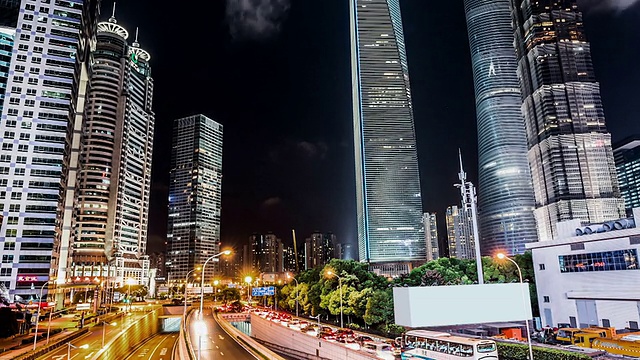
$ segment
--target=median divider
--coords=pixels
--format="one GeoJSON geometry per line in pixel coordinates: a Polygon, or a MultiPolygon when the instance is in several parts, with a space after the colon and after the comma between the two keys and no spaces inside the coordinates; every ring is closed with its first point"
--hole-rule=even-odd
{"type": "Polygon", "coordinates": [[[224,320],[220,321],[219,316],[216,312],[213,312],[214,319],[227,334],[235,340],[246,350],[253,355],[256,359],[275,360],[285,360],[285,358],[265,347],[250,336],[246,335],[224,320]]]}

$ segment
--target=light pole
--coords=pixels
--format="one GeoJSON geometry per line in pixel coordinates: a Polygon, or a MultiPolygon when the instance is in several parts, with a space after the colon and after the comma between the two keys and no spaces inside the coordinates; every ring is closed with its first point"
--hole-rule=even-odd
{"type": "Polygon", "coordinates": [[[184,303],[183,322],[186,321],[187,305],[187,291],[188,279],[190,274],[201,269],[202,268],[198,267],[190,271],[186,274],[185,279],[184,299],[184,303]]]}
{"type": "MultiPolygon", "coordinates": [[[[522,285],[524,285],[521,269],[518,264],[514,260],[502,253],[499,253],[495,256],[499,259],[505,259],[513,263],[517,267],[520,283],[522,285]]],[[[531,340],[529,322],[528,316],[525,321],[526,323],[527,336],[529,355],[529,359],[534,360],[531,340]]],[[[521,286],[522,297],[524,310],[526,315],[527,312],[526,303],[526,299],[524,291],[524,286],[521,286]]]]}
{"type": "Polygon", "coordinates": [[[339,286],[340,290],[339,295],[340,293],[340,327],[344,329],[343,322],[343,305],[342,286],[342,282],[341,284],[342,278],[340,276],[330,270],[325,273],[330,276],[335,276],[338,278],[339,282],[339,286]]]}
{"type": "Polygon", "coordinates": [[[68,349],[67,350],[67,360],[71,360],[71,356],[70,354],[71,348],[77,349],[82,348],[82,349],[86,349],[90,346],[87,344],[86,344],[79,346],[75,346],[70,343],[72,342],[68,342],[67,345],[68,349]]]}
{"type": "MultiPolygon", "coordinates": [[[[40,292],[38,306],[36,314],[36,321],[34,337],[33,350],[37,349],[36,348],[37,336],[39,320],[42,300],[42,295],[44,287],[48,285],[48,281],[41,287],[40,292]]],[[[49,322],[49,324],[51,319],[50,317],[49,322]]]]}
{"type": "Polygon", "coordinates": [[[128,311],[130,314],[131,310],[131,302],[132,304],[131,297],[131,284],[136,280],[132,278],[128,278],[127,280],[128,288],[127,298],[128,298],[128,311]]]}
{"type": "Polygon", "coordinates": [[[214,286],[214,303],[218,302],[217,301],[217,286],[219,285],[219,281],[217,280],[216,280],[213,282],[214,286]]]}
{"type": "Polygon", "coordinates": [[[105,343],[105,339],[106,329],[107,325],[116,326],[117,324],[116,322],[112,323],[108,323],[104,321],[101,321],[103,325],[102,338],[102,346],[100,347],[104,348],[105,343]]]}
{"type": "Polygon", "coordinates": [[[200,290],[201,292],[200,307],[199,311],[200,319],[204,318],[202,314],[203,310],[204,288],[205,270],[207,263],[211,260],[215,258],[219,257],[223,255],[230,255],[232,251],[228,250],[219,253],[211,256],[205,261],[202,267],[201,286],[200,290]]]}
{"type": "Polygon", "coordinates": [[[291,276],[288,274],[287,273],[287,278],[292,279],[295,281],[296,285],[296,302],[295,300],[296,306],[296,317],[299,317],[298,310],[298,295],[299,297],[298,290],[298,286],[299,286],[298,282],[296,278],[291,276]]]}
{"type": "Polygon", "coordinates": [[[247,284],[248,288],[247,295],[248,295],[248,299],[249,307],[251,304],[251,286],[252,280],[253,280],[251,276],[246,276],[245,279],[244,279],[247,284]]]}

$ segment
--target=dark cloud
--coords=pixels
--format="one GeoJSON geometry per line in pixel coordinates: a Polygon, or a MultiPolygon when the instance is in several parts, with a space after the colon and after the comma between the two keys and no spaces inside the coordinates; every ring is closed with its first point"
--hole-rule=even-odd
{"type": "Polygon", "coordinates": [[[636,5],[640,0],[579,0],[579,4],[581,8],[588,12],[595,11],[612,11],[621,12],[626,10],[636,5]]]}
{"type": "Polygon", "coordinates": [[[328,154],[329,150],[328,144],[322,141],[313,142],[304,140],[300,141],[286,141],[281,145],[273,149],[269,153],[269,158],[272,163],[289,163],[293,161],[306,163],[310,160],[325,160],[328,154]]]}
{"type": "Polygon", "coordinates": [[[289,0],[227,0],[226,5],[226,17],[230,32],[233,37],[237,39],[242,39],[246,38],[253,39],[261,39],[268,38],[276,34],[280,31],[280,26],[286,15],[290,6],[289,0]]]}
{"type": "Polygon", "coordinates": [[[270,207],[278,205],[281,203],[282,203],[282,199],[279,197],[271,197],[262,202],[262,207],[270,207]]]}

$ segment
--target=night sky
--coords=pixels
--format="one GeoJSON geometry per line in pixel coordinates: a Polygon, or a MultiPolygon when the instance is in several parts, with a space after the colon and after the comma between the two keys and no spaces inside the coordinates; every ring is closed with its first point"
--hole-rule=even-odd
{"type": "MultiPolygon", "coordinates": [[[[155,81],[154,107],[156,124],[150,228],[149,252],[163,250],[165,238],[172,120],[201,112],[224,125],[222,243],[240,248],[252,232],[273,231],[286,242],[291,242],[291,228],[296,229],[298,240],[306,238],[312,231],[335,232],[340,241],[351,241],[355,246],[355,184],[353,161],[349,26],[348,0],[220,0],[194,3],[157,0],[118,1],[117,18],[134,35],[136,26],[140,27],[140,45],[151,53],[152,74],[155,81]],[[241,7],[260,3],[269,15],[261,20],[250,16],[241,7]]],[[[446,207],[460,202],[458,190],[452,186],[457,180],[457,149],[461,147],[469,178],[477,184],[477,166],[474,94],[463,4],[463,0],[403,0],[402,7],[418,144],[424,211],[437,212],[442,229],[446,207]]],[[[615,141],[640,131],[637,106],[640,99],[638,62],[640,58],[640,5],[631,0],[584,0],[587,33],[591,41],[595,68],[601,85],[608,126],[615,141]]],[[[103,0],[103,20],[111,14],[111,1],[103,0]]]]}

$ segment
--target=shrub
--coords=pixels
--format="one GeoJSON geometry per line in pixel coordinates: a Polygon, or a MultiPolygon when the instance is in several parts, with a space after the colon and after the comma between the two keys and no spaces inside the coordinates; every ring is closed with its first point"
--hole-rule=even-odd
{"type": "MultiPolygon", "coordinates": [[[[537,347],[533,347],[534,358],[537,360],[592,360],[589,356],[584,354],[560,350],[548,348],[537,347]]],[[[524,344],[520,344],[504,343],[498,342],[497,347],[500,360],[524,360],[528,359],[528,345],[524,344]]]]}

